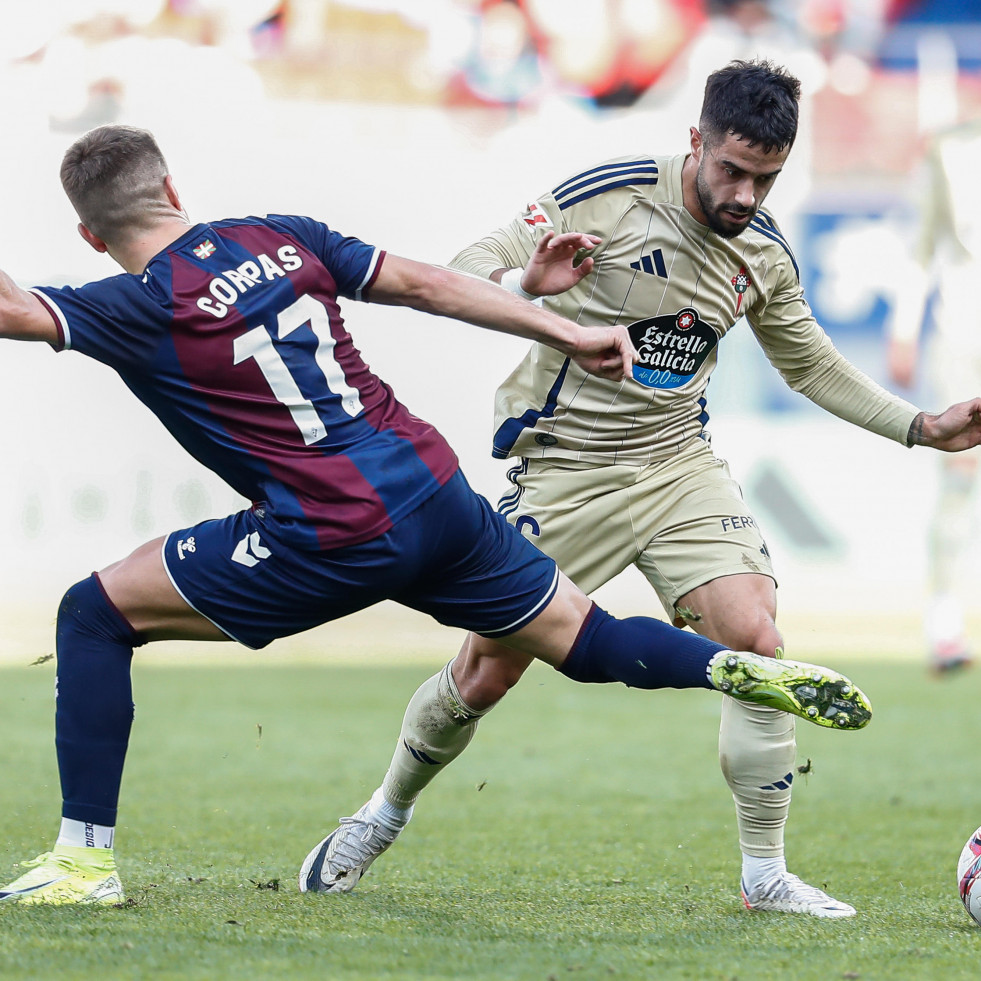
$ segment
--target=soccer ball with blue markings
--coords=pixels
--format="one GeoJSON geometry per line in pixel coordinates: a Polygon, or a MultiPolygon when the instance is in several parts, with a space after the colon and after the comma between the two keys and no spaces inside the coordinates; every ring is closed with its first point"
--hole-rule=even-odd
{"type": "Polygon", "coordinates": [[[957,868],[958,886],[960,896],[968,913],[977,924],[981,925],[981,828],[978,828],[970,837],[962,850],[957,868]]]}

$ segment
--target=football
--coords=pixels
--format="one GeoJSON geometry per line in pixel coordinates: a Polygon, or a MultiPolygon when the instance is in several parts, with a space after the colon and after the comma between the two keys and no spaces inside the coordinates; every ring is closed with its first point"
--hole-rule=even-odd
{"type": "Polygon", "coordinates": [[[957,872],[959,895],[968,913],[977,924],[981,925],[981,828],[978,828],[971,836],[963,847],[958,863],[957,872]]]}

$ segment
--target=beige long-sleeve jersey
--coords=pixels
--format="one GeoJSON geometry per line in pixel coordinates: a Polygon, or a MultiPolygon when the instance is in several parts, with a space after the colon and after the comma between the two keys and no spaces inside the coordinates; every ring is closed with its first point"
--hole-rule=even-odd
{"type": "Polygon", "coordinates": [[[581,324],[626,324],[642,359],[631,380],[615,383],[588,375],[555,350],[537,343],[497,390],[494,454],[590,464],[620,463],[642,466],[668,458],[690,439],[705,435],[707,383],[717,362],[719,341],[744,314],[767,357],[790,387],[837,416],[904,444],[917,408],[885,391],[840,354],[813,317],[802,291],[793,254],[775,221],[761,209],[741,235],[727,240],[694,220],[682,203],[682,170],[685,156],[628,156],[610,160],[569,179],[531,203],[510,224],[462,251],[450,265],[485,278],[499,268],[524,267],[544,231],[576,231],[600,236],[594,271],[570,291],[544,300],[549,308],[581,324]]]}

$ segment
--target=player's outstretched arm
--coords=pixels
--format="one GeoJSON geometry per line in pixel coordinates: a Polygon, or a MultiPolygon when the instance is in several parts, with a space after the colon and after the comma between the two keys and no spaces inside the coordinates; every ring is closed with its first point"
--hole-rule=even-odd
{"type": "Polygon", "coordinates": [[[638,356],[624,326],[584,327],[513,295],[487,280],[388,254],[370,290],[370,299],[375,302],[408,306],[421,311],[456,319],[482,327],[542,342],[570,357],[585,371],[611,380],[621,380],[629,376],[638,356]]]}
{"type": "Polygon", "coordinates": [[[35,295],[18,287],[6,273],[0,270],[0,337],[19,340],[40,341],[56,344],[60,341],[54,320],[35,295]]]}
{"type": "Polygon", "coordinates": [[[916,416],[911,424],[907,441],[909,445],[924,445],[948,452],[957,452],[981,445],[981,398],[976,398],[971,400],[954,404],[943,412],[935,415],[921,412],[916,416]]]}

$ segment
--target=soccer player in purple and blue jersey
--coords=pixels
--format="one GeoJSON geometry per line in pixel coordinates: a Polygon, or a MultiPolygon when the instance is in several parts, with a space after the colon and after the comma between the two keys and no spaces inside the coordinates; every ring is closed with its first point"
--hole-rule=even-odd
{"type": "MultiPolygon", "coordinates": [[[[67,150],[61,181],[81,220],[79,231],[91,246],[112,256],[126,272],[80,288],[22,290],[0,272],[0,336],[78,351],[111,366],[191,454],[253,503],[251,508],[158,538],[67,590],[57,616],[56,744],[63,800],[61,829],[55,846],[0,892],[0,899],[32,903],[120,902],[123,893],[112,852],[119,791],[133,713],[130,667],[134,647],[159,639],[235,640],[254,648],[389,598],[470,631],[460,657],[419,689],[410,706],[411,717],[438,721],[436,742],[410,730],[390,773],[389,792],[363,807],[369,852],[345,885],[353,883],[404,823],[421,788],[465,747],[488,704],[470,705],[466,696],[501,651],[491,637],[584,683],[620,681],[639,688],[703,687],[770,704],[831,727],[861,728],[871,713],[864,695],[834,671],[727,651],[720,645],[647,618],[619,621],[599,609],[465,483],[454,454],[435,428],[412,415],[363,362],[340,316],[338,297],[404,305],[551,344],[587,371],[611,379],[627,379],[636,355],[624,327],[582,327],[512,296],[494,284],[382,252],[308,218],[279,216],[189,224],[159,148],[148,131],[107,125],[82,136],[67,150]]],[[[333,889],[332,857],[350,843],[331,834],[310,852],[301,872],[301,890],[333,889]]]]}

